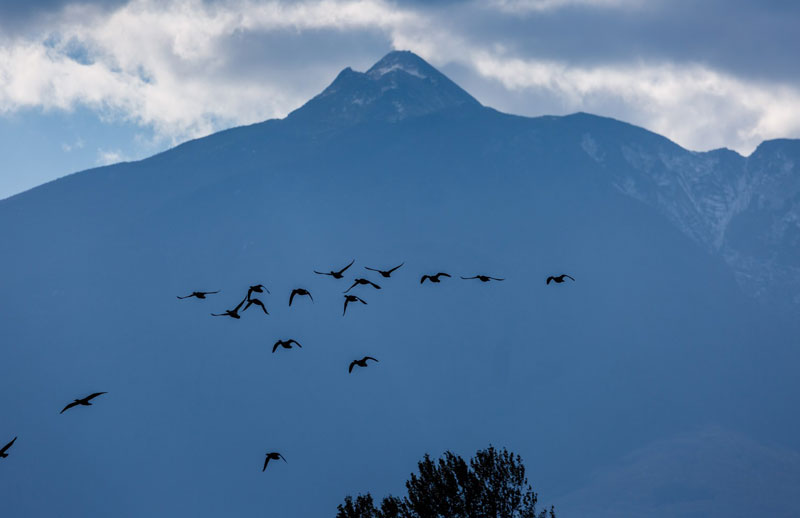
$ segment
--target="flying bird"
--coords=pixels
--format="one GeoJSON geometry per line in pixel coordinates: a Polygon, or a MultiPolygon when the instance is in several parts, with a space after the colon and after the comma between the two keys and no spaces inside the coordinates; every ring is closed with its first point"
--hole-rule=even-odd
{"type": "Polygon", "coordinates": [[[365,367],[367,367],[367,360],[372,360],[376,362],[380,362],[378,360],[372,357],[366,356],[359,360],[355,360],[350,363],[348,371],[350,374],[352,371],[354,366],[365,367]]]}
{"type": "Polygon", "coordinates": [[[346,293],[358,285],[370,285],[374,288],[376,289],[380,289],[382,288],[378,285],[366,279],[361,278],[357,278],[351,286],[343,293],[346,293]]]}
{"type": "Polygon", "coordinates": [[[63,414],[66,410],[79,405],[86,406],[92,406],[91,400],[99,396],[108,393],[106,392],[97,392],[85,397],[81,399],[76,399],[72,402],[65,406],[59,414],[63,414]]]}
{"type": "Polygon", "coordinates": [[[249,286],[248,291],[246,298],[248,300],[250,300],[252,293],[263,293],[265,290],[268,294],[270,293],[268,289],[263,285],[261,284],[256,284],[258,285],[249,286]]]}
{"type": "Polygon", "coordinates": [[[247,299],[245,297],[233,310],[226,310],[221,314],[210,314],[213,316],[229,316],[236,319],[240,319],[238,312],[241,307],[247,299]]]}
{"type": "Polygon", "coordinates": [[[269,314],[263,302],[259,299],[254,297],[248,300],[247,303],[242,311],[246,311],[251,305],[255,305],[260,306],[264,313],[268,315],[270,315],[269,314]]]}
{"type": "Polygon", "coordinates": [[[433,283],[437,283],[441,282],[440,277],[442,276],[450,278],[451,276],[446,273],[440,272],[434,275],[423,275],[420,281],[420,284],[423,284],[426,279],[433,283]]]}
{"type": "Polygon", "coordinates": [[[329,272],[321,272],[314,270],[314,273],[322,275],[327,275],[331,276],[336,279],[340,279],[343,278],[343,273],[354,263],[354,259],[348,265],[341,269],[337,271],[332,270],[329,272]]]}
{"type": "Polygon", "coordinates": [[[357,296],[353,295],[345,295],[345,300],[344,305],[343,316],[345,315],[348,304],[348,303],[353,302],[360,302],[366,306],[367,302],[357,296]]]}
{"type": "Polygon", "coordinates": [[[467,280],[474,279],[478,279],[482,282],[487,282],[491,280],[498,281],[502,281],[505,279],[503,278],[495,278],[490,276],[482,275],[479,274],[472,277],[465,277],[461,276],[461,278],[467,280]]]}
{"type": "Polygon", "coordinates": [[[313,303],[313,298],[308,290],[301,288],[297,288],[292,291],[290,297],[289,302],[289,306],[293,305],[292,304],[293,299],[295,295],[304,296],[308,296],[312,301],[313,303]]]}
{"type": "Polygon", "coordinates": [[[188,298],[195,297],[199,299],[206,299],[206,295],[212,294],[219,293],[219,290],[215,291],[205,292],[199,291],[195,291],[190,294],[191,295],[183,296],[177,296],[178,299],[184,299],[188,298]]]}
{"type": "Polygon", "coordinates": [[[293,344],[295,344],[302,349],[302,345],[294,339],[290,339],[288,340],[279,340],[275,342],[272,349],[272,353],[275,353],[278,347],[281,347],[287,349],[291,349],[293,344]]]}
{"type": "Polygon", "coordinates": [[[549,285],[551,281],[555,282],[556,283],[561,283],[565,282],[565,278],[568,278],[574,281],[576,280],[570,276],[566,274],[561,274],[563,275],[555,276],[549,276],[546,281],[546,285],[547,283],[549,285]]]}
{"type": "Polygon", "coordinates": [[[17,438],[16,436],[15,438],[3,447],[0,450],[0,458],[4,458],[8,457],[7,450],[13,445],[17,438]]]}
{"type": "Polygon", "coordinates": [[[395,267],[385,271],[368,267],[365,267],[365,269],[379,273],[382,276],[386,278],[390,278],[391,274],[405,264],[404,263],[404,262],[399,265],[395,267]]]}
{"type": "Polygon", "coordinates": [[[280,459],[288,463],[285,459],[280,453],[276,452],[270,452],[266,454],[266,457],[262,470],[263,473],[265,471],[270,460],[276,460],[280,459]]]}

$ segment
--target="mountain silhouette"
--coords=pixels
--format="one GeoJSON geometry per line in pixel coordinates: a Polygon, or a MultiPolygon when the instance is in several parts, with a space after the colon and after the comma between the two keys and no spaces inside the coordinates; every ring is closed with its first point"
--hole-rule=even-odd
{"type": "MultiPolygon", "coordinates": [[[[9,436],[26,436],[37,447],[14,452],[14,465],[47,466],[47,470],[16,477],[14,492],[3,497],[8,516],[240,515],[319,516],[332,513],[345,495],[361,490],[398,494],[410,464],[426,452],[471,451],[490,443],[515,449],[535,471],[536,491],[547,502],[579,493],[594,472],[663,439],[667,449],[683,443],[667,439],[713,424],[757,442],[800,450],[800,418],[792,411],[799,392],[796,310],[800,265],[797,225],[799,141],[766,141],[748,158],[726,150],[695,153],[643,128],[595,115],[520,117],[487,108],[426,62],[411,52],[392,52],[364,73],[346,69],[320,94],[288,116],[195,139],[147,159],[78,172],[0,202],[0,312],[3,316],[2,406],[9,436]],[[89,394],[95,386],[110,391],[116,403],[47,428],[33,409],[63,406],[63,394],[89,394]],[[269,287],[269,318],[248,313],[238,320],[207,315],[237,305],[255,279],[269,287]],[[342,292],[360,274],[383,286],[342,319],[342,292]],[[275,477],[253,476],[253,459],[264,455],[265,443],[293,459],[275,477]],[[299,354],[272,355],[269,347],[280,334],[318,345],[299,354]],[[359,271],[338,282],[312,272],[353,258],[359,271]],[[204,286],[221,290],[212,302],[188,303],[174,298],[204,286]],[[344,366],[368,353],[381,360],[378,368],[348,375],[344,366]],[[457,278],[489,272],[508,280],[487,286],[457,278]],[[454,276],[437,285],[419,287],[420,276],[442,270],[454,276]],[[546,287],[545,278],[565,271],[580,282],[546,287]],[[315,297],[287,306],[288,294],[301,285],[315,297]],[[387,280],[360,266],[389,267],[405,265],[387,280]]],[[[744,500],[742,514],[758,515],[758,500],[744,500]]],[[[701,515],[716,517],[713,497],[701,515]]],[[[667,516],[653,503],[650,516],[667,516]]]]}

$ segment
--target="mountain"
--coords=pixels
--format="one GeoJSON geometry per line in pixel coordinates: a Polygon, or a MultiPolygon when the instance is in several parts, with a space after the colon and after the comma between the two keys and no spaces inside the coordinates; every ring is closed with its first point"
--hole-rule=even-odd
{"type": "MultiPolygon", "coordinates": [[[[799,359],[790,285],[781,293],[776,283],[793,268],[793,141],[766,143],[747,159],[726,151],[695,154],[641,128],[588,114],[530,118],[504,114],[482,105],[411,52],[390,53],[364,74],[345,69],[327,89],[286,118],[220,132],[141,161],[83,171],[0,202],[0,271],[3,359],[0,363],[0,436],[20,436],[3,468],[15,475],[0,491],[5,511],[14,516],[332,515],[346,494],[397,492],[421,455],[450,449],[467,456],[490,442],[521,453],[542,501],[579,508],[592,488],[607,487],[604,504],[625,498],[623,489],[589,476],[605,469],[612,473],[632,455],[657,443],[685,456],[683,435],[711,426],[773,449],[750,448],[747,455],[764,456],[752,475],[776,479],[773,451],[798,451],[800,419],[791,411],[800,388],[794,369],[799,359]],[[249,309],[240,320],[209,316],[235,306],[252,283],[265,283],[268,316],[249,309]],[[356,276],[367,276],[383,288],[354,288],[368,303],[342,313],[344,292],[356,276]],[[97,391],[109,392],[92,406],[57,414],[67,401],[97,391]],[[757,292],[740,289],[745,265],[766,275],[757,292]],[[312,274],[341,267],[357,260],[342,281],[312,274]],[[454,275],[438,285],[418,283],[422,274],[442,271],[454,275]],[[381,362],[347,374],[349,362],[368,354],[381,362]],[[280,451],[289,460],[260,471],[266,451],[280,451]],[[303,349],[270,351],[276,339],[297,338],[303,349]],[[307,287],[315,298],[288,306],[289,292],[307,287]],[[487,284],[457,278],[480,272],[507,279],[487,284]],[[404,264],[389,280],[362,268],[396,266],[404,264]],[[221,291],[205,300],[176,300],[194,290],[221,291]],[[546,286],[547,275],[570,273],[576,282],[546,286]]],[[[760,499],[752,497],[735,512],[711,498],[708,516],[748,516],[758,512],[760,499]]],[[[695,498],[693,484],[675,485],[675,502],[695,498]]],[[[644,500],[651,516],[669,516],[675,508],[644,500]]],[[[736,455],[733,447],[712,457],[736,455]]]]}

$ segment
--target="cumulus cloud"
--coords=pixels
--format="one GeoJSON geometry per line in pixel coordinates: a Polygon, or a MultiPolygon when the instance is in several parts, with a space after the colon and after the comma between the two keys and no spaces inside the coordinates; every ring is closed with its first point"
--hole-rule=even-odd
{"type": "Polygon", "coordinates": [[[800,89],[792,84],[750,79],[716,69],[708,63],[642,58],[626,62],[574,63],[564,57],[543,55],[504,43],[503,23],[523,11],[539,17],[566,8],[637,9],[640,0],[496,0],[488,5],[496,19],[491,28],[478,33],[453,20],[456,11],[463,17],[480,20],[488,4],[477,3],[428,7],[417,4],[398,5],[384,0],[308,0],[299,2],[240,0],[205,1],[201,0],[133,0],[112,9],[69,4],[29,32],[0,37],[0,114],[32,107],[48,110],[69,110],[86,105],[105,118],[128,120],[174,142],[228,127],[285,115],[323,88],[344,65],[371,64],[364,61],[376,45],[413,50],[437,66],[454,65],[467,76],[502,87],[500,93],[480,100],[508,111],[520,111],[517,106],[504,104],[502,91],[555,100],[548,112],[592,111],[638,123],[693,149],[726,146],[748,153],[764,138],[800,135],[800,89]],[[331,48],[341,48],[341,55],[331,55],[331,48]],[[309,44],[318,50],[318,56],[308,50],[309,44]]]}
{"type": "Polygon", "coordinates": [[[105,150],[101,148],[97,152],[96,164],[101,166],[113,164],[128,160],[126,156],[119,150],[105,150]]]}

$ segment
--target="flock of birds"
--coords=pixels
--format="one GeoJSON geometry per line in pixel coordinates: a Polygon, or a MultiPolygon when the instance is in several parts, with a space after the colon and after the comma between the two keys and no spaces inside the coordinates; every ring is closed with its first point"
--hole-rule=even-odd
{"type": "MultiPolygon", "coordinates": [[[[212,317],[225,316],[237,319],[241,319],[240,309],[242,313],[254,305],[260,307],[264,314],[269,315],[266,305],[253,294],[271,293],[263,284],[257,284],[248,287],[245,297],[232,309],[228,309],[221,313],[211,313],[212,317]]],[[[344,292],[343,316],[345,315],[349,304],[359,302],[364,305],[368,304],[365,300],[348,292],[359,286],[369,286],[377,290],[383,289],[379,285],[365,278],[355,278],[352,285],[344,292]]],[[[69,403],[61,410],[60,414],[78,406],[92,406],[92,400],[108,392],[96,392],[82,398],[76,399],[69,403]]],[[[276,352],[278,348],[291,349],[295,346],[302,348],[301,344],[296,340],[291,338],[287,340],[280,339],[273,344],[272,353],[276,352]]],[[[329,276],[335,279],[343,279],[346,271],[354,264],[354,260],[343,268],[326,272],[314,271],[315,274],[329,276]]],[[[421,275],[420,282],[440,283],[443,278],[453,277],[444,271],[433,274],[421,275]]],[[[380,362],[375,357],[365,356],[363,358],[351,360],[347,372],[351,374],[355,366],[366,368],[369,361],[380,362]]],[[[290,293],[288,305],[291,307],[295,297],[308,297],[313,304],[312,294],[304,288],[295,288],[290,293]]],[[[215,291],[194,291],[188,295],[176,297],[181,300],[192,298],[204,300],[209,295],[220,293],[220,289],[215,291]]],[[[492,281],[502,281],[506,279],[480,274],[469,277],[460,276],[465,280],[478,280],[484,283],[492,281]]],[[[385,278],[390,278],[393,273],[405,264],[401,264],[387,270],[365,267],[366,270],[376,272],[385,278]]],[[[273,451],[267,453],[263,466],[262,472],[266,470],[270,460],[281,460],[287,462],[281,453],[273,451]]],[[[575,281],[573,277],[566,274],[547,277],[546,284],[553,282],[559,284],[568,279],[575,281]]],[[[8,451],[19,437],[15,437],[0,449],[0,459],[8,457],[8,451]]]]}

